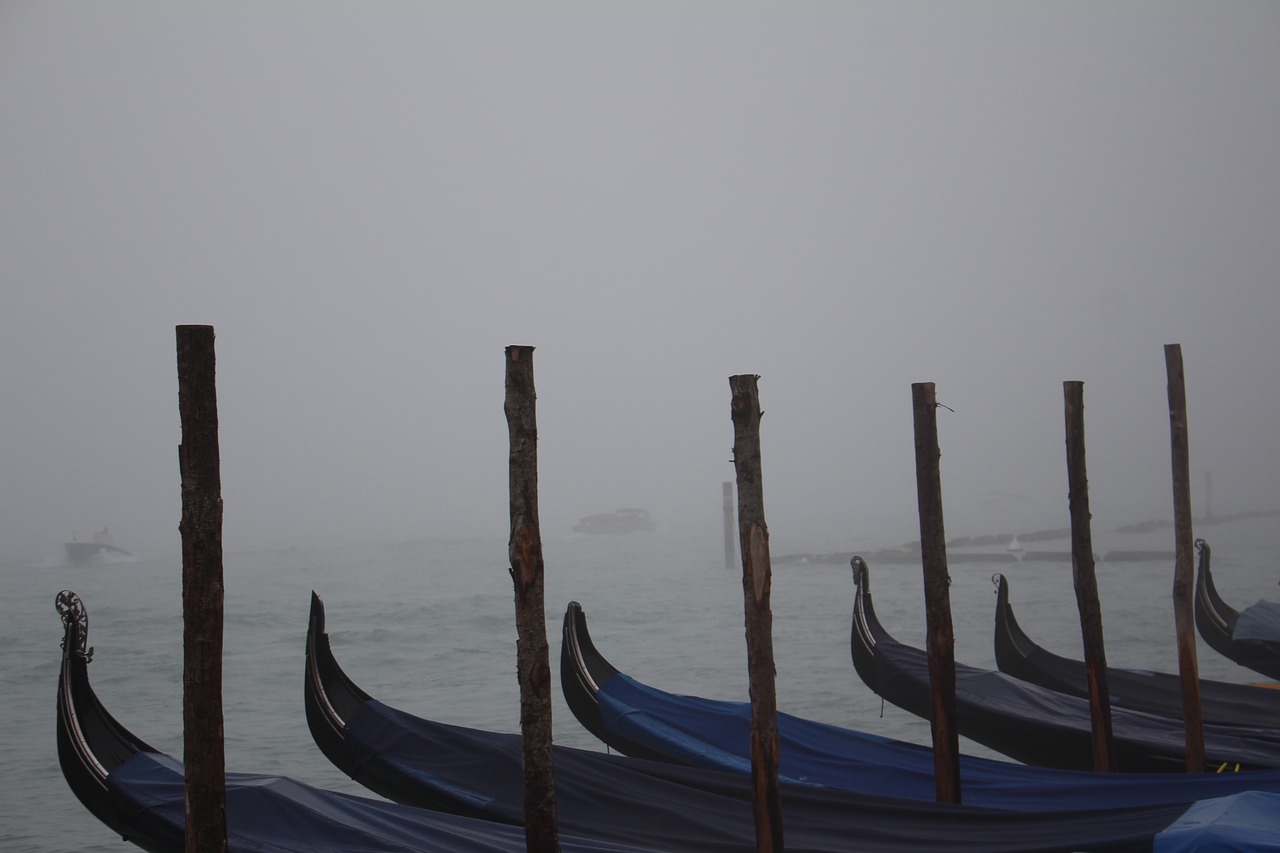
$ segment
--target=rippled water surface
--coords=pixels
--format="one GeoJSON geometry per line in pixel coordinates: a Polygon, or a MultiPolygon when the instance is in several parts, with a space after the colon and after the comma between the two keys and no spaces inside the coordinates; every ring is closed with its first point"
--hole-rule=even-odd
{"type": "MultiPolygon", "coordinates": [[[[323,596],[334,650],[349,674],[373,696],[417,715],[492,730],[519,731],[513,603],[505,540],[434,539],[404,544],[227,555],[224,690],[228,769],[288,775],[314,785],[354,793],[368,793],[333,768],[313,744],[305,723],[302,698],[303,649],[311,589],[323,596]]],[[[0,851],[131,850],[81,807],[60,775],[54,737],[55,697],[61,626],[52,604],[59,589],[74,589],[87,605],[95,657],[89,671],[101,700],[119,721],[156,747],[181,757],[181,566],[175,562],[143,561],[88,567],[0,566],[0,672],[5,720],[4,770],[0,773],[0,851]]],[[[674,540],[659,533],[626,536],[545,538],[547,622],[554,666],[558,667],[561,617],[568,600],[582,602],[596,643],[618,668],[659,689],[743,701],[747,694],[740,568],[725,569],[719,534],[702,541],[674,540]]],[[[785,712],[927,744],[928,723],[883,703],[860,682],[850,663],[849,635],[853,588],[848,564],[805,563],[774,566],[773,598],[778,705],[785,712]]],[[[1043,646],[1078,658],[1079,627],[1069,562],[957,562],[951,564],[951,604],[959,662],[995,667],[991,642],[995,570],[1007,574],[1020,622],[1043,646]]],[[[1097,568],[1110,665],[1177,671],[1172,610],[1172,561],[1100,562],[1097,568]]],[[[1278,600],[1280,519],[1257,518],[1196,529],[1213,547],[1215,579],[1224,599],[1241,609],[1261,597],[1278,600]]],[[[871,563],[872,587],[880,619],[899,639],[923,646],[924,608],[920,567],[871,563]]],[[[557,743],[602,749],[571,716],[557,690],[554,725],[557,743]]],[[[1094,534],[1095,548],[1173,549],[1171,529],[1127,538],[1094,534]]],[[[1199,643],[1201,676],[1242,682],[1260,680],[1199,643]]],[[[965,742],[966,752],[993,755],[965,742]]]]}

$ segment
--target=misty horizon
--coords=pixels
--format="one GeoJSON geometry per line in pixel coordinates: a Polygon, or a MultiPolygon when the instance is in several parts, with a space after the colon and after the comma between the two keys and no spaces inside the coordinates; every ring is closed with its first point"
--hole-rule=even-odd
{"type": "Polygon", "coordinates": [[[119,545],[139,555],[178,558],[180,509],[175,325],[214,326],[226,551],[484,536],[505,543],[508,520],[503,348],[535,346],[542,536],[565,537],[579,517],[635,505],[649,510],[661,536],[721,536],[721,483],[733,480],[729,375],[759,374],[765,512],[775,550],[830,551],[892,545],[918,538],[910,383],[935,382],[947,537],[1068,527],[1062,382],[1083,380],[1093,530],[1173,516],[1164,345],[1180,343],[1185,361],[1193,512],[1221,514],[1280,509],[1275,495],[1280,303],[1280,97],[1280,7],[1264,4],[1078,4],[550,5],[499,8],[452,4],[171,7],[13,2],[0,9],[0,163],[5,427],[0,562],[42,560],[68,537],[110,527],[119,545]]]}

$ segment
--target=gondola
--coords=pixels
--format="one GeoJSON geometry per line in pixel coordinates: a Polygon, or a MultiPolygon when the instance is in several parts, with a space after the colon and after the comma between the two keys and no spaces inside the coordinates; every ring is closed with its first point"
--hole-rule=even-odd
{"type": "MultiPolygon", "coordinates": [[[[1088,698],[1089,690],[1084,662],[1057,655],[1038,645],[1020,627],[1009,599],[1009,581],[998,573],[993,579],[997,585],[994,646],[997,665],[1001,672],[1055,691],[1088,698]]],[[[1223,725],[1280,728],[1280,690],[1252,685],[1202,679],[1198,683],[1203,722],[1223,725]]],[[[1178,719],[1183,715],[1181,681],[1177,674],[1152,671],[1107,667],[1106,679],[1112,707],[1132,709],[1178,719]]]]}
{"type": "MultiPolygon", "coordinates": [[[[1178,843],[1207,843],[1206,831],[1242,844],[1247,840],[1239,824],[1252,824],[1250,831],[1273,831],[1280,821],[1268,812],[1258,823],[1253,811],[1280,804],[1280,794],[1249,790],[1240,784],[1218,787],[1215,797],[1190,806],[1176,802],[1120,807],[1110,798],[1099,807],[1041,813],[1019,813],[854,794],[813,784],[783,783],[783,818],[787,850],[1076,850],[1177,849],[1178,843]]],[[[519,820],[520,741],[517,735],[501,735],[432,722],[389,708],[362,691],[339,667],[327,637],[323,604],[313,594],[306,672],[310,724],[326,754],[360,783],[410,802],[448,803],[457,810],[501,821],[519,820]]],[[[750,810],[751,784],[747,774],[718,772],[563,747],[554,747],[557,811],[561,828],[579,828],[585,820],[599,836],[602,821],[631,842],[663,850],[754,850],[755,840],[750,810]]]]}
{"type": "MultiPolygon", "coordinates": [[[[566,702],[578,721],[607,745],[627,755],[641,754],[678,764],[748,774],[751,766],[749,747],[750,708],[749,704],[670,694],[641,683],[617,670],[593,644],[581,604],[571,602],[565,612],[561,658],[561,683],[566,702]]],[[[1100,774],[1089,771],[1049,769],[972,756],[960,757],[963,800],[967,805],[1008,810],[1049,812],[1073,809],[1170,803],[1256,790],[1280,793],[1280,769],[1242,773],[1168,774],[1100,774]]],[[[937,796],[931,748],[779,713],[780,776],[784,781],[930,802],[937,796]]]]}
{"type": "MultiPolygon", "coordinates": [[[[956,724],[959,734],[1026,764],[1067,769],[1092,769],[1092,735],[1088,700],[1040,687],[1002,673],[955,663],[956,724]]],[[[866,685],[889,702],[928,720],[932,703],[927,653],[896,641],[877,620],[869,588],[869,569],[860,557],[851,560],[856,588],[851,645],[854,667],[866,685]]],[[[1112,725],[1117,768],[1126,772],[1185,771],[1185,731],[1181,720],[1113,706],[1112,725]]],[[[1280,768],[1280,728],[1204,725],[1206,766],[1248,769],[1280,768]]]]}
{"type": "MultiPolygon", "coordinates": [[[[520,735],[488,732],[419,718],[377,701],[356,685],[336,661],[327,631],[324,603],[313,591],[306,644],[305,703],[308,725],[319,748],[338,768],[360,784],[394,801],[510,824],[522,823],[522,750],[520,735]]],[[[709,851],[749,849],[755,845],[750,790],[746,778],[558,746],[553,747],[558,822],[563,830],[596,834],[669,850],[709,851]]],[[[787,798],[788,848],[840,851],[849,848],[846,813],[868,807],[819,791],[799,791],[787,798]]]]}
{"type": "MultiPolygon", "coordinates": [[[[524,828],[319,789],[286,777],[241,773],[226,774],[226,811],[229,853],[493,853],[526,850],[524,828]]],[[[184,849],[184,771],[181,763],[149,746],[114,719],[99,700],[90,684],[87,667],[93,652],[87,645],[88,618],[82,602],[75,594],[64,590],[55,599],[65,627],[57,699],[57,749],[64,778],[79,801],[116,835],[152,853],[181,853],[184,849]]],[[[585,853],[640,853],[654,848],[561,833],[561,850],[585,853]]],[[[1185,817],[1164,833],[1187,824],[1185,817]]],[[[1248,804],[1237,800],[1232,807],[1248,804]]]]}
{"type": "Polygon", "coordinates": [[[1210,548],[1203,540],[1196,540],[1196,546],[1200,553],[1195,598],[1195,621],[1199,634],[1211,648],[1230,660],[1275,680],[1280,680],[1280,604],[1261,600],[1241,611],[1235,610],[1220,597],[1213,582],[1210,566],[1210,548]]]}

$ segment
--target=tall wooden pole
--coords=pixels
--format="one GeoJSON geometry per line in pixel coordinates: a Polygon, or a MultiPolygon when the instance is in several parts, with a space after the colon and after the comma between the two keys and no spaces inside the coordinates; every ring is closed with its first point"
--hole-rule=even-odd
{"type": "Polygon", "coordinates": [[[1116,764],[1102,622],[1092,542],[1085,449],[1083,382],[1067,380],[1064,385],[1066,448],[1069,488],[1073,578],[1081,626],[1090,703],[1094,770],[1116,771],[1116,764]]]}
{"type": "Polygon", "coordinates": [[[222,537],[223,504],[221,496],[215,370],[214,330],[211,326],[176,326],[181,442],[179,449],[182,504],[180,527],[183,562],[183,606],[184,628],[183,712],[185,791],[185,853],[225,853],[227,845],[222,669],[224,602],[222,537]]]}
{"type": "Polygon", "coordinates": [[[724,558],[726,568],[730,568],[734,565],[735,549],[734,541],[735,537],[733,483],[725,482],[722,489],[723,497],[724,558]]]}
{"type": "Polygon", "coordinates": [[[779,743],[775,686],[776,673],[772,646],[771,581],[771,564],[764,510],[759,427],[761,418],[756,375],[731,376],[731,415],[734,428],[734,461],[737,478],[739,544],[742,557],[745,626],[752,721],[750,743],[752,761],[753,805],[758,853],[780,853],[785,850],[778,774],[779,760],[779,743]]]}
{"type": "Polygon", "coordinates": [[[958,730],[955,721],[956,716],[954,638],[949,601],[949,575],[947,565],[939,467],[940,454],[936,421],[936,401],[934,383],[914,383],[912,387],[918,500],[927,624],[927,652],[932,701],[930,718],[935,762],[936,799],[940,802],[961,803],[958,730]]]}
{"type": "Polygon", "coordinates": [[[530,853],[552,853],[559,850],[553,771],[551,677],[544,605],[544,565],[538,515],[536,399],[533,370],[533,346],[510,346],[506,348],[505,411],[509,429],[510,571],[514,585],[518,648],[517,672],[520,689],[520,719],[523,742],[522,758],[526,847],[530,853]]]}
{"type": "Polygon", "coordinates": [[[1170,423],[1175,535],[1176,539],[1173,596],[1179,667],[1182,688],[1186,746],[1186,768],[1188,772],[1202,772],[1205,768],[1205,752],[1194,622],[1194,575],[1193,562],[1194,540],[1192,525],[1187,414],[1182,354],[1179,344],[1165,345],[1170,423]]]}

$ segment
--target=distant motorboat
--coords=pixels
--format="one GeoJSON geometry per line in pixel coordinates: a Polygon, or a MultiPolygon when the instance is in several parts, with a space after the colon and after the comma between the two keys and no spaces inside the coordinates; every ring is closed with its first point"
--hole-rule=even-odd
{"type": "Polygon", "coordinates": [[[73,565],[84,565],[109,562],[114,559],[131,558],[132,556],[129,552],[115,545],[109,529],[105,526],[101,531],[95,532],[89,541],[81,541],[73,534],[68,542],[63,543],[67,561],[73,565]]]}
{"type": "Polygon", "coordinates": [[[651,532],[656,529],[656,524],[645,509],[638,508],[621,508],[612,513],[592,515],[583,518],[571,529],[577,533],[620,535],[640,531],[651,532]]]}

